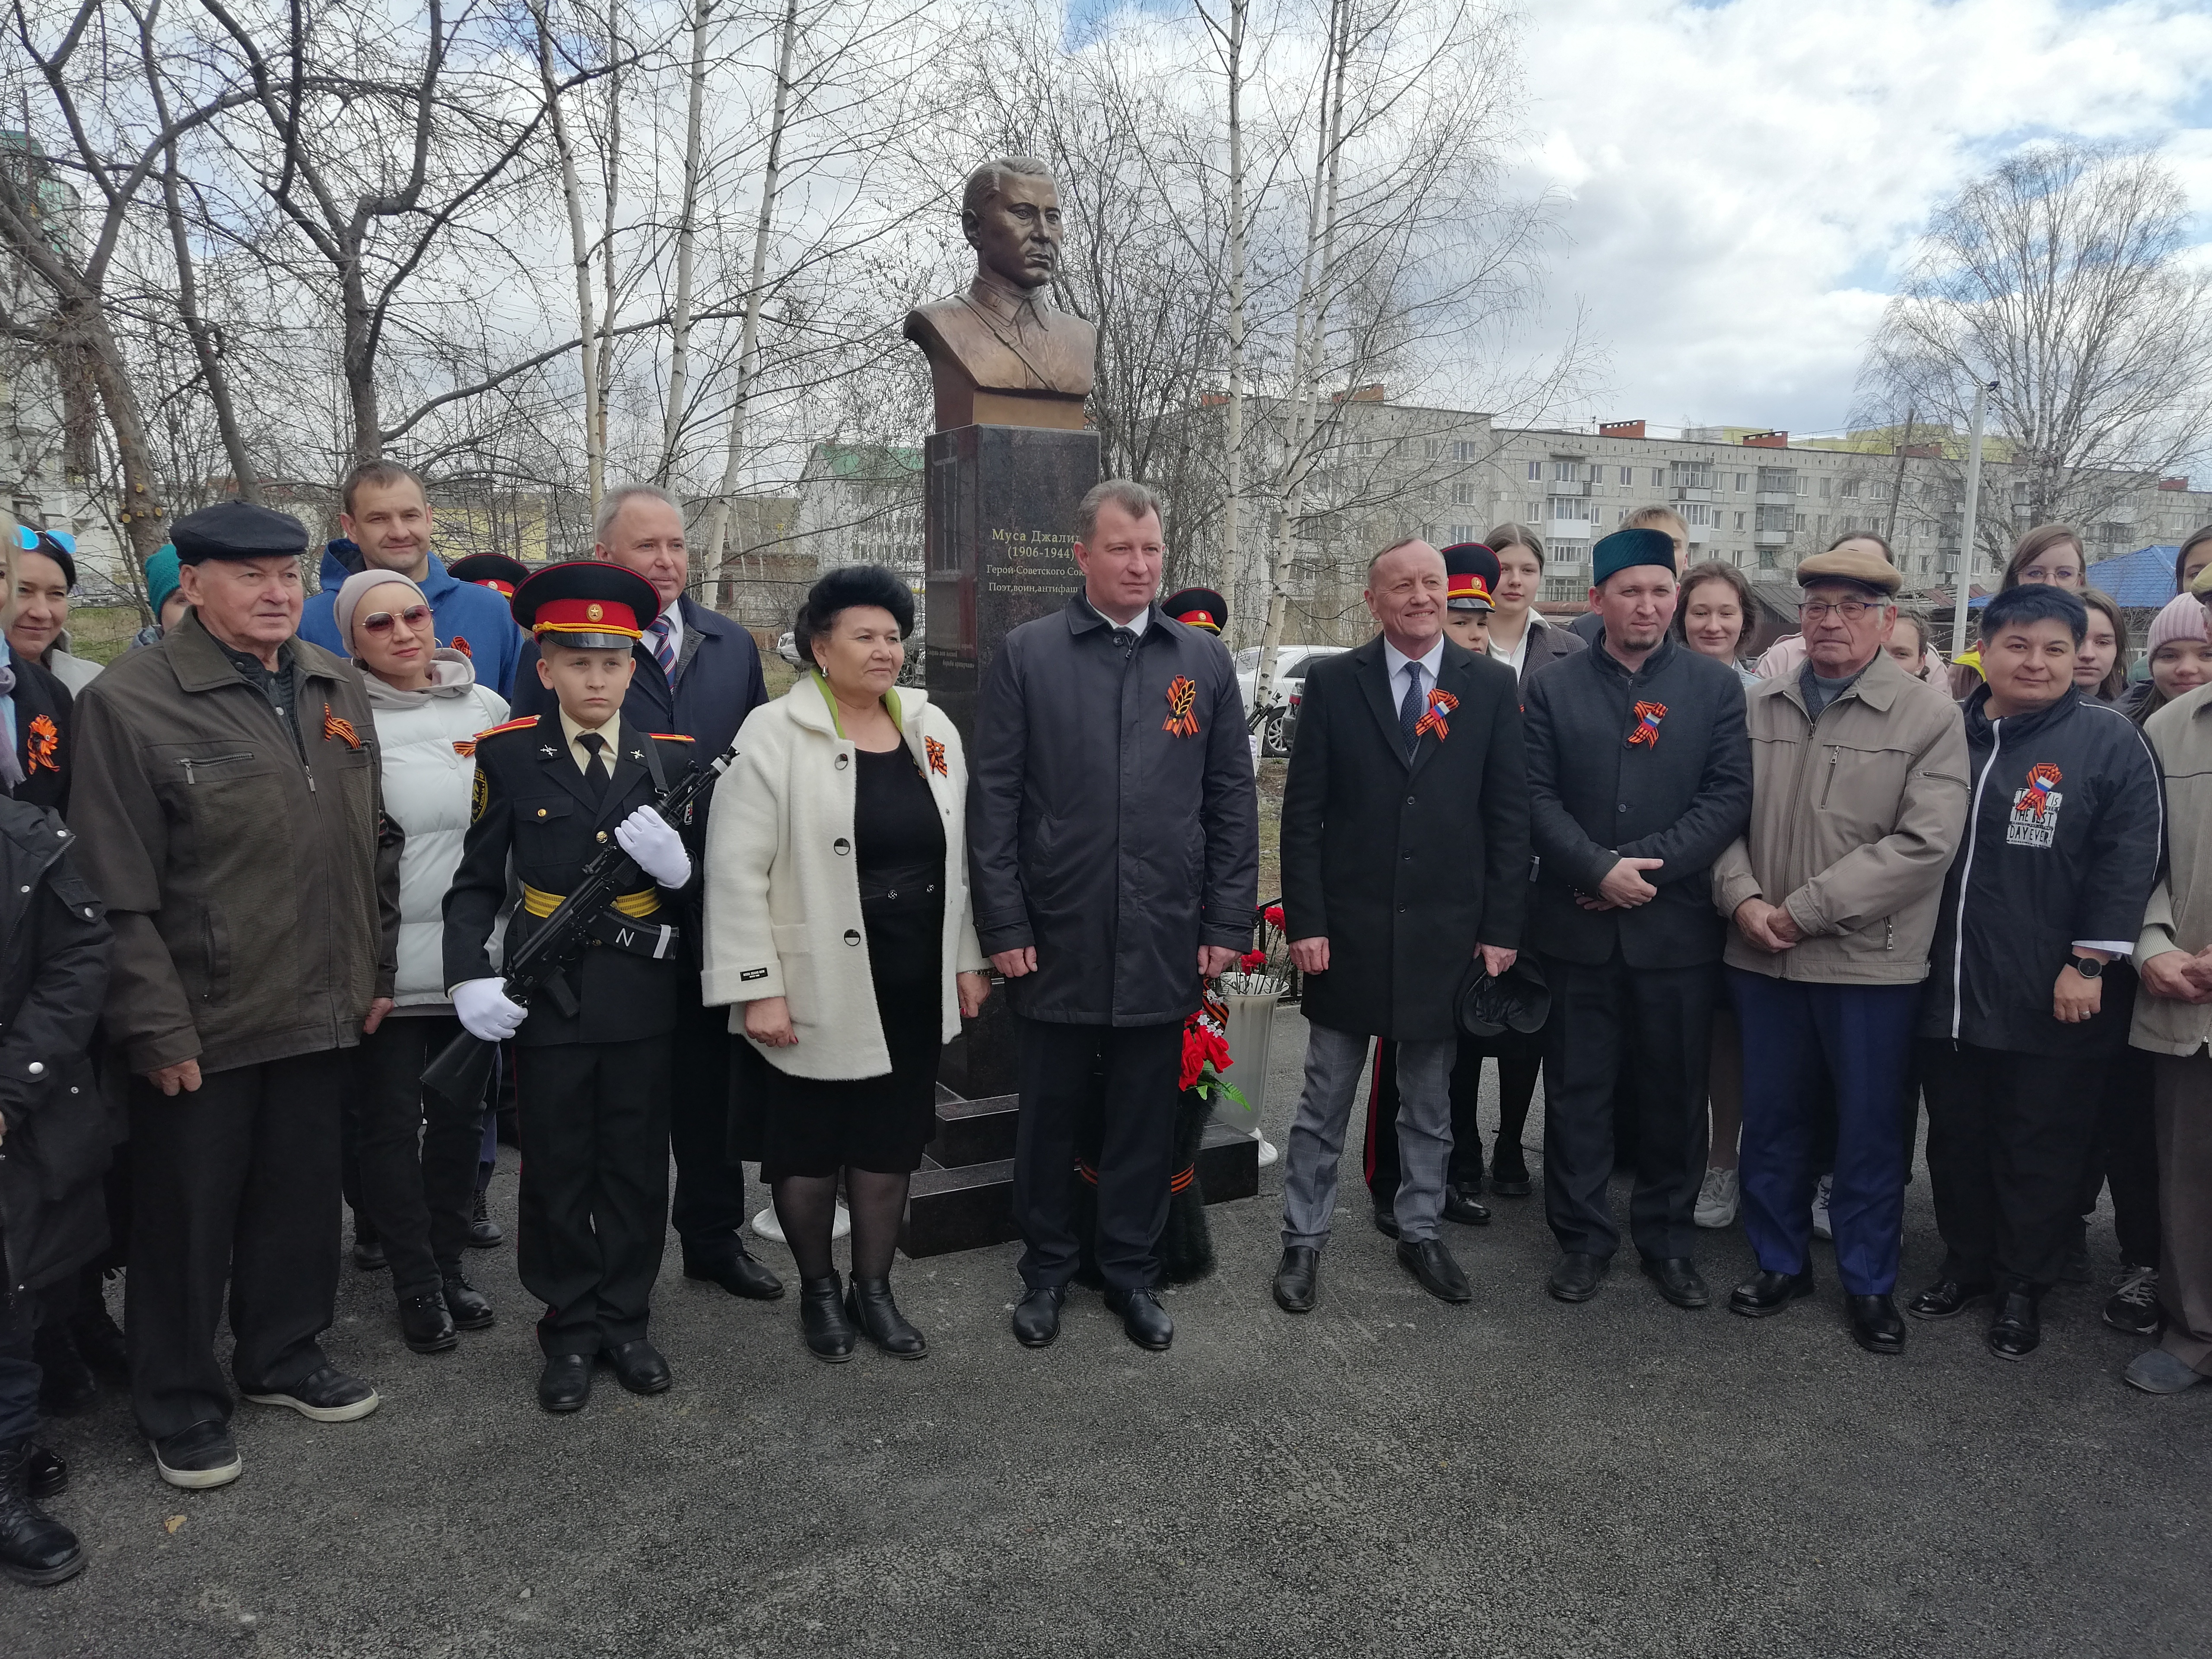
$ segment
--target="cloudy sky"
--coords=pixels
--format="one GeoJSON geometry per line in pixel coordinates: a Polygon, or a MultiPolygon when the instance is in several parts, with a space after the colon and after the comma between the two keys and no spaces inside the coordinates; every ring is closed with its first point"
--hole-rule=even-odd
{"type": "Polygon", "coordinates": [[[2057,134],[2155,144],[2169,155],[2203,219],[2202,256],[2212,260],[2212,4],[2060,4],[2050,0],[1542,0],[1525,10],[1528,173],[1568,198],[1551,289],[1555,313],[1580,300],[1607,354],[1604,396],[1571,416],[1826,430],[1843,424],[1863,345],[1920,225],[1959,183],[2021,143],[2057,134]]]}

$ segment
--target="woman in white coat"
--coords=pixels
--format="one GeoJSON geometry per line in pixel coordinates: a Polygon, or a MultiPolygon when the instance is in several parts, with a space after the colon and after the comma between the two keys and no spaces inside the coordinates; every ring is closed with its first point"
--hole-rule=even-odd
{"type": "Polygon", "coordinates": [[[910,1180],[933,1131],[936,1067],[941,1048],[981,1007],[990,985],[972,925],[964,861],[965,769],[957,731],[921,691],[895,686],[915,609],[905,582],[880,566],[835,569],[816,582],[796,620],[794,645],[815,666],[783,697],[753,711],[738,734],[738,757],[715,791],[706,840],[704,988],[708,1004],[735,1004],[731,1024],[769,1060],[761,1113],[763,1170],[801,1277],[800,1322],[809,1351],[830,1362],[851,1358],[857,1325],[884,1352],[918,1359],[927,1345],[894,1303],[888,1279],[910,1180]],[[832,1224],[842,1170],[852,1216],[852,1285],[848,1297],[831,1261],[832,1224]]]}
{"type": "Polygon", "coordinates": [[[356,1240],[367,1218],[390,1267],[404,1340],[416,1352],[437,1353],[456,1346],[456,1329],[483,1329],[495,1322],[491,1304],[467,1282],[462,1266],[478,1167],[481,1113],[457,1110],[420,1087],[425,1065],[459,1030],[442,980],[442,906],[471,818],[475,781],[474,736],[507,719],[507,702],[476,681],[471,662],[461,651],[436,647],[433,612],[420,589],[404,575],[374,569],[349,577],[335,600],[335,623],[362,674],[375,724],[385,811],[405,836],[400,870],[400,924],[394,1008],[354,1052],[346,1111],[349,1151],[357,1165],[356,1240]]]}

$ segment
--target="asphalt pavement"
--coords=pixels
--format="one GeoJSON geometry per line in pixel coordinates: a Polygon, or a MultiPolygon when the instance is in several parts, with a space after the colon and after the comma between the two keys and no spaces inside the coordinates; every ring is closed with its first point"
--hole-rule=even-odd
{"type": "MultiPolygon", "coordinates": [[[[53,1427],[74,1481],[52,1508],[86,1538],[89,1567],[58,1589],[0,1586],[0,1656],[169,1659],[416,1656],[1268,1656],[2203,1655],[2212,1651],[2212,1386],[2161,1401],[2126,1389],[2119,1373],[2140,1345],[2096,1322],[2117,1258],[2106,1216],[2091,1233],[2100,1282],[2052,1294],[2043,1348],[2022,1364],[1989,1356],[1976,1317],[1912,1328],[1903,1357],[1869,1358],[1845,1334],[1829,1249],[1815,1245],[1820,1296],[1766,1322],[1669,1307],[1623,1257],[1594,1302],[1569,1308],[1542,1291],[1553,1252],[1538,1198],[1492,1200],[1493,1225],[1445,1230],[1478,1292],[1469,1307],[1436,1304],[1401,1270],[1350,1178],[1314,1314],[1292,1319],[1272,1305],[1279,1163],[1255,1200],[1212,1208],[1218,1273],[1165,1297],[1179,1331],[1168,1354],[1137,1351],[1090,1292],[1073,1296],[1056,1346],[1030,1353],[1006,1335],[1016,1246],[899,1265],[894,1284],[933,1345],[927,1359],[820,1364],[799,1346],[794,1304],[748,1304],[682,1278],[672,1238],[653,1325],[678,1378],[669,1395],[634,1400],[605,1372],[586,1411],[556,1419],[536,1408],[532,1318],[507,1247],[471,1261],[501,1321],[446,1356],[415,1357],[400,1343],[385,1278],[345,1268],[332,1357],[376,1380],[385,1403],[362,1423],[323,1427],[270,1407],[240,1406],[241,1480],[205,1494],[162,1486],[119,1398],[53,1427]]],[[[1907,1194],[1904,1290],[1925,1282],[1940,1259],[1923,1168],[1907,1194]]],[[[1303,1025],[1283,1015],[1265,1115],[1277,1145],[1294,1103],[1303,1025]]],[[[1741,1229],[1704,1236],[1703,1269],[1719,1296],[1752,1266],[1741,1229]]],[[[494,1187],[495,1213],[513,1226],[512,1152],[494,1187]]]]}

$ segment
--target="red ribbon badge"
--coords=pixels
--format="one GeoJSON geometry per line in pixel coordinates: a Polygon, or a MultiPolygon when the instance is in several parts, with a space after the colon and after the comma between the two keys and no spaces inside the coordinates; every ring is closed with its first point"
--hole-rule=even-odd
{"type": "Polygon", "coordinates": [[[351,749],[357,750],[361,749],[362,744],[352,724],[348,720],[333,714],[329,704],[325,702],[325,719],[322,732],[326,741],[333,738],[341,739],[351,749]]]}
{"type": "Polygon", "coordinates": [[[464,636],[456,635],[451,641],[452,648],[458,650],[465,656],[472,658],[472,649],[464,636]]]}
{"type": "Polygon", "coordinates": [[[945,746],[939,739],[925,737],[924,744],[930,770],[939,775],[950,777],[945,746]]]}
{"type": "Polygon", "coordinates": [[[1428,693],[1428,709],[1417,721],[1415,726],[1416,736],[1433,732],[1440,742],[1448,738],[1449,729],[1446,715],[1458,707],[1455,696],[1436,687],[1428,693]]]}
{"type": "Polygon", "coordinates": [[[1172,712],[1163,728],[1170,734],[1186,737],[1198,735],[1200,728],[1194,714],[1196,686],[1188,678],[1179,676],[1167,687],[1166,698],[1172,712]]]}
{"type": "Polygon", "coordinates": [[[1632,747],[1640,745],[1655,748],[1659,725],[1668,712],[1664,704],[1648,702],[1638,702],[1632,708],[1639,723],[1627,738],[1627,746],[1632,747]]]}
{"type": "Polygon", "coordinates": [[[2027,793],[2021,804],[2021,808],[2039,822],[2043,819],[2048,807],[2048,799],[2051,789],[2061,781],[2063,774],[2056,766],[2047,763],[2039,763],[2031,767],[2027,775],[2027,793]]]}
{"type": "Polygon", "coordinates": [[[27,763],[27,774],[34,773],[41,768],[58,774],[58,732],[52,719],[42,712],[30,719],[26,749],[27,763]]]}

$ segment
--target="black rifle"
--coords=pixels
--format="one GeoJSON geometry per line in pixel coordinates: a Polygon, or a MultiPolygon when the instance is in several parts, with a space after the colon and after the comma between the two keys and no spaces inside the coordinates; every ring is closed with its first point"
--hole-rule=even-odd
{"type": "MultiPolygon", "coordinates": [[[[564,974],[583,951],[592,927],[619,894],[629,890],[643,872],[611,839],[588,860],[574,889],[562,899],[526,942],[513,951],[503,967],[503,993],[510,1000],[527,1008],[535,994],[545,993],[563,1014],[574,1017],[579,1008],[564,974]]],[[[463,1030],[434,1058],[422,1076],[422,1086],[459,1108],[480,1102],[489,1080],[496,1046],[463,1030]]],[[[672,828],[685,823],[694,805],[734,760],[737,750],[734,742],[706,768],[694,769],[649,803],[672,828]]]]}

